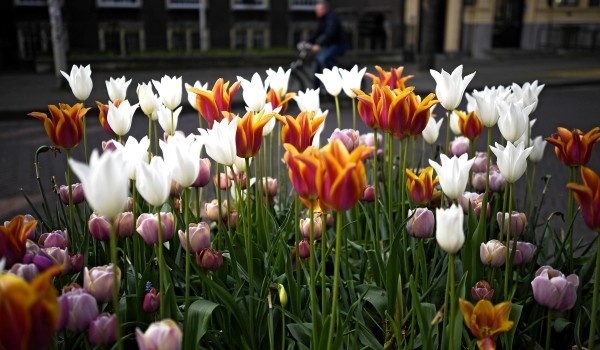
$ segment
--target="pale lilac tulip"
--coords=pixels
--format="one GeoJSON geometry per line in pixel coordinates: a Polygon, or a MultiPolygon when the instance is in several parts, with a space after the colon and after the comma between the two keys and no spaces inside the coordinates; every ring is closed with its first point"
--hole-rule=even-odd
{"type": "Polygon", "coordinates": [[[110,302],[113,300],[113,292],[114,278],[113,274],[117,273],[117,280],[120,285],[121,278],[121,271],[118,267],[114,268],[112,264],[109,265],[99,266],[89,269],[85,266],[84,271],[84,278],[83,287],[85,291],[93,296],[99,303],[110,302]]]}
{"type": "Polygon", "coordinates": [[[577,290],[579,283],[579,277],[575,273],[565,277],[563,273],[548,266],[541,266],[536,272],[535,277],[531,283],[533,291],[534,298],[539,304],[558,311],[566,311],[571,309],[575,304],[577,297],[577,290]]]}
{"type": "Polygon", "coordinates": [[[138,328],[136,328],[136,339],[139,350],[157,350],[161,349],[180,350],[182,346],[182,333],[177,324],[172,319],[166,319],[161,321],[152,323],[144,333],[138,328]]]}

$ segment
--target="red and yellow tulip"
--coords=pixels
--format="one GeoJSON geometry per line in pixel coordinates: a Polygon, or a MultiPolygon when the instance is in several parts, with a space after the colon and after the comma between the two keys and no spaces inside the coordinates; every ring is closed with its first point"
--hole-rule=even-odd
{"type": "Polygon", "coordinates": [[[572,191],[575,198],[581,208],[583,217],[586,224],[590,229],[600,233],[600,177],[592,169],[582,166],[580,170],[583,184],[573,183],[567,184],[567,187],[572,191]]]}
{"type": "Polygon", "coordinates": [[[276,114],[272,113],[265,114],[264,112],[256,113],[249,111],[240,119],[237,125],[236,140],[236,149],[238,157],[246,158],[253,157],[259,150],[262,143],[263,135],[263,127],[276,114]]]}
{"type": "Polygon", "coordinates": [[[420,135],[427,125],[431,114],[430,111],[432,107],[440,101],[434,99],[435,94],[431,93],[423,99],[411,91],[405,99],[403,103],[401,103],[395,111],[395,118],[399,118],[399,124],[398,131],[394,133],[394,137],[401,139],[405,137],[420,135]]]}
{"type": "Polygon", "coordinates": [[[276,116],[278,120],[284,124],[281,130],[281,138],[283,144],[288,143],[293,145],[300,154],[313,143],[313,139],[319,128],[324,121],[325,117],[324,115],[316,116],[309,112],[300,112],[296,119],[289,115],[283,116],[276,116]]]}
{"type": "Polygon", "coordinates": [[[228,116],[231,111],[231,102],[240,86],[240,82],[237,81],[229,87],[229,82],[224,83],[224,79],[220,78],[214,84],[212,91],[201,90],[190,86],[187,90],[197,94],[196,101],[197,109],[203,118],[207,121],[209,130],[212,126],[215,121],[220,122],[224,116],[228,116]]]}
{"type": "Polygon", "coordinates": [[[480,350],[491,350],[496,349],[495,338],[500,333],[509,331],[513,326],[513,322],[508,320],[510,312],[512,307],[512,303],[507,301],[496,305],[485,299],[480,299],[474,307],[470,302],[463,299],[459,299],[460,307],[465,323],[473,335],[477,340],[477,345],[480,350]]]}
{"type": "Polygon", "coordinates": [[[437,177],[433,179],[433,167],[427,167],[421,171],[421,173],[417,176],[414,172],[407,168],[406,170],[407,180],[406,186],[407,186],[409,196],[413,202],[418,205],[424,205],[431,202],[435,194],[440,191],[435,191],[435,187],[439,182],[439,178],[437,177]]]}
{"type": "Polygon", "coordinates": [[[32,112],[27,114],[44,122],[44,127],[48,136],[54,145],[60,147],[70,149],[78,145],[83,135],[83,119],[89,108],[83,108],[82,102],[71,106],[67,104],[51,105],[48,106],[52,119],[49,118],[46,113],[36,112],[32,112]]]}
{"type": "Polygon", "coordinates": [[[60,272],[63,266],[55,266],[46,270],[28,283],[22,278],[12,274],[0,274],[0,318],[6,320],[0,328],[0,349],[43,349],[48,348],[57,329],[59,318],[59,310],[57,292],[52,283],[52,277],[60,272]]]}
{"type": "Polygon", "coordinates": [[[374,148],[361,145],[356,148],[350,153],[348,151],[340,140],[334,139],[320,151],[320,162],[316,177],[316,185],[320,203],[323,210],[327,211],[331,210],[342,211],[350,209],[361,199],[366,187],[366,172],[362,160],[369,156],[374,148]]]}
{"type": "Polygon", "coordinates": [[[474,140],[480,136],[483,130],[483,124],[479,118],[474,111],[468,113],[464,113],[460,111],[456,111],[456,113],[459,117],[458,121],[458,125],[462,134],[470,140],[474,140]]]}
{"type": "Polygon", "coordinates": [[[16,263],[21,262],[26,251],[26,242],[30,234],[34,231],[37,224],[36,220],[27,221],[25,216],[19,215],[14,218],[4,226],[0,226],[0,259],[4,258],[6,261],[6,267],[9,268],[16,263]]]}
{"type": "Polygon", "coordinates": [[[293,144],[285,143],[283,147],[287,150],[284,156],[284,160],[288,166],[288,172],[292,185],[299,197],[303,198],[306,205],[312,202],[317,205],[316,200],[318,196],[316,181],[317,172],[320,164],[320,158],[318,150],[311,146],[307,147],[304,151],[299,152],[293,144]]]}
{"type": "Polygon", "coordinates": [[[289,92],[284,95],[280,93],[284,90],[280,89],[277,91],[271,88],[267,93],[266,102],[270,103],[273,110],[281,106],[279,113],[283,114],[286,110],[289,102],[296,94],[292,92],[289,92]]]}
{"type": "Polygon", "coordinates": [[[403,65],[397,68],[391,68],[389,72],[384,70],[382,67],[376,65],[375,68],[378,72],[379,76],[374,76],[376,75],[370,73],[366,73],[367,76],[372,79],[374,84],[391,87],[389,88],[394,89],[405,89],[406,87],[405,83],[413,77],[414,75],[402,76],[404,69],[403,65]]]}
{"type": "Polygon", "coordinates": [[[600,127],[595,127],[584,135],[581,130],[577,129],[570,131],[567,129],[559,126],[556,133],[551,136],[544,139],[555,146],[555,154],[560,161],[569,166],[578,166],[585,165],[589,162],[594,145],[597,140],[600,139],[600,127]]]}

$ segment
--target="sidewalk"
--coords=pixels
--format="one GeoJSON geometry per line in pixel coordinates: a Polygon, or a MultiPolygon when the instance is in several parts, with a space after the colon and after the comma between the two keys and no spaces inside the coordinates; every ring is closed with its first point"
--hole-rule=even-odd
{"type": "MultiPolygon", "coordinates": [[[[600,83],[600,53],[590,54],[571,53],[561,54],[552,54],[517,52],[498,52],[485,59],[436,57],[436,69],[453,70],[459,63],[464,65],[463,75],[477,72],[469,87],[469,91],[487,86],[519,84],[536,80],[548,87],[557,86],[600,83]]],[[[74,103],[74,98],[69,89],[56,88],[57,80],[52,74],[42,74],[18,72],[14,73],[9,72],[0,74],[0,112],[1,120],[23,116],[32,111],[47,111],[47,104],[74,103]]],[[[170,76],[183,76],[183,82],[193,84],[197,79],[202,83],[208,82],[209,88],[220,77],[233,82],[238,75],[248,79],[257,71],[264,78],[266,69],[278,67],[257,64],[258,60],[252,60],[251,66],[241,66],[234,68],[219,68],[205,67],[177,69],[172,67],[164,68],[157,66],[155,70],[103,71],[96,70],[91,65],[94,88],[87,104],[93,106],[96,100],[106,103],[108,99],[105,83],[110,77],[124,77],[133,80],[128,90],[128,98],[134,103],[138,101],[135,92],[138,83],[147,82],[153,79],[158,80],[166,74],[170,76]]],[[[419,72],[417,62],[403,63],[400,55],[383,55],[379,64],[387,69],[404,65],[406,74],[411,74],[415,76],[410,82],[418,93],[423,94],[435,91],[435,82],[429,72],[419,72]]],[[[241,92],[235,96],[234,103],[242,103],[241,92]]],[[[377,54],[369,58],[369,62],[379,62],[377,54]]],[[[367,72],[376,73],[373,65],[367,65],[367,72]]],[[[286,68],[290,62],[282,61],[280,65],[286,68]]]]}

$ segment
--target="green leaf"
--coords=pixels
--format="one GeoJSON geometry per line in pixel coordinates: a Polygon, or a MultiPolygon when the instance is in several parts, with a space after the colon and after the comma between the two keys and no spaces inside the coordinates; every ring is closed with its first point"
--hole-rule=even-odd
{"type": "Polygon", "coordinates": [[[189,306],[189,310],[187,310],[187,318],[186,323],[184,326],[184,349],[191,350],[196,349],[200,341],[207,331],[210,319],[211,319],[212,313],[219,305],[211,301],[202,299],[196,301],[189,306]]]}
{"type": "Polygon", "coordinates": [[[509,320],[513,322],[513,326],[511,330],[507,333],[507,341],[509,348],[512,348],[514,338],[520,319],[523,307],[522,305],[516,304],[512,304],[512,306],[511,311],[509,316],[509,320]]]}
{"type": "MultiPolygon", "coordinates": [[[[303,344],[310,344],[312,325],[311,323],[291,323],[286,325],[292,336],[297,342],[300,348],[310,349],[308,348],[310,347],[303,344]]],[[[326,337],[321,337],[324,338],[326,337]]]]}
{"type": "Polygon", "coordinates": [[[385,310],[387,306],[387,298],[386,291],[378,286],[372,285],[361,284],[356,286],[356,290],[361,294],[363,299],[371,304],[375,309],[378,313],[381,318],[385,318],[385,310]]]}
{"type": "Polygon", "coordinates": [[[428,323],[422,308],[417,291],[414,279],[411,274],[409,283],[413,304],[414,309],[416,312],[418,324],[420,331],[420,342],[422,342],[423,349],[426,350],[433,349],[433,345],[432,340],[430,336],[430,330],[431,328],[428,323]]]}
{"type": "Polygon", "coordinates": [[[563,331],[565,328],[573,323],[568,320],[564,318],[558,318],[554,320],[553,326],[555,331],[559,333],[563,331]]]}

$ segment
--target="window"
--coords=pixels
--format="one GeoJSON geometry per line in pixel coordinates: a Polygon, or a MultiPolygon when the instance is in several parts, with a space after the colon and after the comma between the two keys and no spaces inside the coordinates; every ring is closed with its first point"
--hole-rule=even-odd
{"type": "Polygon", "coordinates": [[[100,51],[114,54],[122,56],[125,56],[132,53],[136,53],[145,51],[143,25],[139,23],[100,23],[99,33],[100,51]]]}
{"type": "Polygon", "coordinates": [[[201,7],[206,7],[206,5],[205,0],[167,0],[166,3],[167,8],[172,9],[198,9],[201,7]]]}
{"type": "Polygon", "coordinates": [[[14,0],[15,5],[18,6],[46,6],[47,4],[46,0],[14,0]]]}
{"type": "Polygon", "coordinates": [[[97,0],[97,3],[98,7],[121,7],[125,8],[129,7],[134,8],[141,7],[141,1],[143,0],[97,0]]]}
{"type": "Polygon", "coordinates": [[[290,9],[295,10],[299,10],[310,11],[314,10],[314,6],[316,5],[317,1],[318,0],[290,0],[290,9]]]}
{"type": "MultiPolygon", "coordinates": [[[[37,21],[33,22],[21,22],[17,24],[17,33],[19,53],[19,58],[27,60],[33,59],[41,55],[49,54],[50,56],[52,50],[51,45],[51,41],[50,26],[48,22],[37,21]]],[[[62,32],[66,34],[65,30],[62,32]]]]}
{"type": "MultiPolygon", "coordinates": [[[[169,51],[176,51],[189,53],[194,50],[198,50],[202,48],[201,37],[199,34],[198,22],[179,22],[176,24],[170,24],[167,29],[167,46],[169,51]]],[[[207,37],[205,32],[203,39],[207,37]]]]}
{"type": "Polygon", "coordinates": [[[307,40],[311,36],[312,32],[316,30],[316,22],[296,22],[290,23],[290,28],[288,34],[288,47],[295,47],[298,42],[307,40]]]}
{"type": "Polygon", "coordinates": [[[575,7],[579,6],[579,0],[554,0],[556,6],[561,7],[575,7]]]}
{"type": "Polygon", "coordinates": [[[231,30],[231,48],[243,50],[250,49],[262,49],[270,47],[270,34],[265,23],[259,23],[245,22],[243,23],[236,23],[231,30]]]}
{"type": "Polygon", "coordinates": [[[246,9],[251,10],[263,10],[268,8],[268,0],[231,0],[232,2],[232,9],[237,10],[242,10],[246,9]]]}

